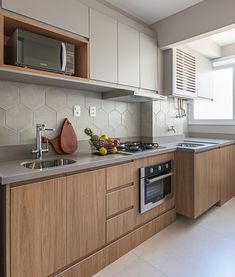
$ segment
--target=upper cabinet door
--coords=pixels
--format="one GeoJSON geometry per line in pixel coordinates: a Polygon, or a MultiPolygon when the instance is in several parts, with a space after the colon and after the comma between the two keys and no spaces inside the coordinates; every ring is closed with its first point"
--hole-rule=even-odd
{"type": "Polygon", "coordinates": [[[150,37],[142,33],[140,33],[140,87],[144,89],[155,90],[156,92],[157,88],[157,50],[158,52],[157,45],[157,41],[150,37]]]}
{"type": "Polygon", "coordinates": [[[96,80],[104,81],[113,83],[117,83],[117,21],[110,17],[96,11],[90,8],[90,78],[96,80]]]}
{"type": "Polygon", "coordinates": [[[18,13],[43,22],[60,28],[80,35],[85,37],[89,37],[89,30],[88,25],[89,21],[88,16],[88,7],[81,3],[77,0],[66,0],[68,1],[60,0],[44,0],[36,1],[22,0],[18,1],[14,0],[2,0],[2,8],[18,13]]]}
{"type": "Polygon", "coordinates": [[[139,74],[140,61],[139,38],[140,33],[136,30],[128,26],[118,22],[118,83],[124,85],[136,87],[139,87],[140,79],[139,80],[140,72],[139,74]]]}
{"type": "Polygon", "coordinates": [[[201,98],[213,100],[213,69],[211,61],[207,58],[200,55],[197,56],[198,70],[198,97],[201,98]]]}

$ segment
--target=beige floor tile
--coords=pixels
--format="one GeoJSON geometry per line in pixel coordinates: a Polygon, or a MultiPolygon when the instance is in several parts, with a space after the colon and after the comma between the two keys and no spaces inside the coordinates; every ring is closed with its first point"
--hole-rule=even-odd
{"type": "Polygon", "coordinates": [[[130,252],[128,253],[117,260],[113,263],[108,266],[98,273],[93,276],[96,277],[111,277],[115,275],[115,274],[119,272],[131,263],[138,259],[138,258],[134,253],[130,252]]]}
{"type": "Polygon", "coordinates": [[[138,259],[133,262],[129,264],[126,268],[122,270],[113,277],[166,277],[166,275],[164,274],[159,270],[153,266],[144,261],[140,259],[138,259]]]}

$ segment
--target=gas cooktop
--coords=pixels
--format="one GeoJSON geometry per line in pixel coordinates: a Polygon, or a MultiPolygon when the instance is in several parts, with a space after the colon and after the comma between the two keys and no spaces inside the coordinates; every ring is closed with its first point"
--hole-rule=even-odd
{"type": "Polygon", "coordinates": [[[130,153],[135,153],[139,152],[148,151],[164,149],[166,147],[161,146],[160,147],[158,143],[152,143],[134,142],[122,142],[124,143],[120,143],[120,145],[118,147],[118,151],[130,153]]]}

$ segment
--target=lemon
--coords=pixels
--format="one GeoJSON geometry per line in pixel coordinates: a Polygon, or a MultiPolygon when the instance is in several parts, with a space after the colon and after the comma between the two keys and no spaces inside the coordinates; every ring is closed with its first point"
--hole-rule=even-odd
{"type": "Polygon", "coordinates": [[[110,138],[105,134],[104,133],[101,137],[102,139],[107,140],[110,138]]]}
{"type": "Polygon", "coordinates": [[[100,155],[105,156],[107,153],[107,149],[105,147],[101,147],[99,150],[100,155]]]}
{"type": "Polygon", "coordinates": [[[118,151],[117,147],[113,147],[111,150],[112,155],[113,154],[116,154],[118,151]]]}

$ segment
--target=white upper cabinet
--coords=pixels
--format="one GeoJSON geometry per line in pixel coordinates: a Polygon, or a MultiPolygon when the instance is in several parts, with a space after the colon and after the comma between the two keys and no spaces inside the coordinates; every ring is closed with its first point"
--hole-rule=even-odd
{"type": "Polygon", "coordinates": [[[211,60],[210,60],[207,58],[200,55],[197,56],[198,70],[198,98],[208,99],[212,100],[213,98],[213,68],[211,60]]]}
{"type": "Polygon", "coordinates": [[[140,33],[140,87],[144,89],[157,91],[157,64],[158,66],[157,55],[158,51],[157,46],[157,41],[150,37],[142,33],[140,33]]]}
{"type": "Polygon", "coordinates": [[[118,22],[118,83],[124,85],[136,87],[139,87],[140,79],[140,47],[139,49],[140,43],[140,33],[136,30],[128,26],[118,22]]]}
{"type": "Polygon", "coordinates": [[[77,0],[40,0],[2,0],[2,8],[40,21],[54,26],[63,29],[80,35],[85,37],[89,37],[89,30],[88,25],[89,21],[88,14],[88,7],[81,3],[77,0]]]}
{"type": "Polygon", "coordinates": [[[117,21],[110,17],[96,11],[90,8],[90,78],[94,80],[104,81],[113,83],[117,83],[117,67],[118,69],[117,60],[117,21]]]}

